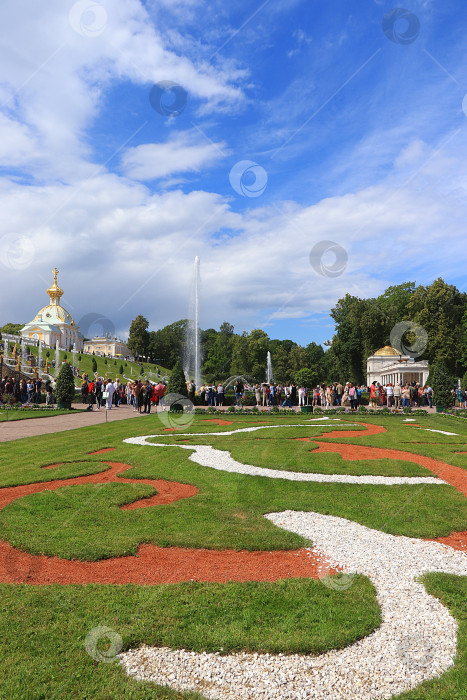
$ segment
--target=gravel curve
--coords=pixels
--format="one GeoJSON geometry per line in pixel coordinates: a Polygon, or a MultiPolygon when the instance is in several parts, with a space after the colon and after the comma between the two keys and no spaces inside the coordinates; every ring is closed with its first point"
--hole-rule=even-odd
{"type": "MultiPolygon", "coordinates": [[[[270,469],[240,463],[232,458],[230,452],[216,449],[211,446],[201,446],[147,442],[151,438],[161,437],[156,435],[146,435],[144,436],[124,439],[125,443],[143,446],[185,449],[191,451],[190,460],[200,465],[222,471],[246,475],[306,482],[337,483],[381,485],[423,484],[446,485],[445,481],[436,477],[393,477],[366,475],[357,476],[353,475],[309,473],[270,469]]],[[[214,435],[231,435],[237,432],[244,432],[274,427],[276,430],[276,426],[263,426],[259,427],[239,429],[239,430],[208,433],[177,433],[177,437],[209,436],[214,435]]],[[[279,426],[284,428],[290,426],[279,426]]]]}
{"type": "Polygon", "coordinates": [[[415,579],[424,573],[435,571],[467,576],[467,555],[442,544],[382,533],[342,518],[307,512],[285,511],[264,516],[278,526],[313,540],[314,548],[327,557],[331,564],[339,567],[349,574],[358,573],[368,576],[375,586],[383,620],[381,627],[369,636],[342,650],[329,652],[319,656],[243,653],[226,655],[144,647],[120,655],[120,660],[126,672],[139,680],[152,681],[181,691],[195,690],[212,700],[294,699],[311,698],[319,700],[376,700],[412,689],[424,681],[442,674],[453,664],[457,641],[457,623],[440,601],[427,593],[424,586],[415,579]]]}

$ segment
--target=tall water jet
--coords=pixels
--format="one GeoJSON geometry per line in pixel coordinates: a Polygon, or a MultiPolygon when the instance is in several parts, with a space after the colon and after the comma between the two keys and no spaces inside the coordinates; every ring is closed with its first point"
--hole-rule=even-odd
{"type": "Polygon", "coordinates": [[[186,378],[193,378],[197,389],[199,389],[201,382],[201,359],[200,342],[199,319],[199,299],[200,277],[200,264],[199,257],[195,256],[192,289],[190,303],[189,317],[186,334],[186,346],[184,362],[184,370],[186,378]]]}
{"type": "Polygon", "coordinates": [[[38,359],[37,364],[39,372],[39,374],[42,366],[42,340],[39,340],[38,347],[38,359]]]}
{"type": "Polygon", "coordinates": [[[59,342],[60,341],[56,340],[55,355],[55,375],[58,376],[59,368],[59,342]]]}
{"type": "Polygon", "coordinates": [[[270,384],[273,380],[273,373],[271,355],[270,351],[268,351],[267,354],[267,360],[266,375],[267,383],[270,384]]]}
{"type": "Polygon", "coordinates": [[[23,372],[27,369],[27,359],[26,342],[24,338],[22,338],[21,341],[21,368],[23,372]]]}
{"type": "Polygon", "coordinates": [[[72,354],[72,358],[73,372],[76,365],[76,343],[73,343],[72,354]]]}

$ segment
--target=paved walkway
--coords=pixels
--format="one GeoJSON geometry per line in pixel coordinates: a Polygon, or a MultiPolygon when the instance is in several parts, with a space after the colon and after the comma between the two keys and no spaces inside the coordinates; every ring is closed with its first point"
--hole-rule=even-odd
{"type": "Polygon", "coordinates": [[[124,405],[107,411],[103,408],[99,411],[92,411],[83,410],[82,404],[73,404],[73,408],[80,410],[75,414],[65,414],[56,416],[10,421],[0,423],[0,442],[4,442],[29,437],[65,431],[97,424],[136,417],[139,415],[131,407],[124,405]]]}
{"type": "MultiPolygon", "coordinates": [[[[140,416],[132,408],[126,405],[122,405],[107,412],[103,407],[100,411],[86,411],[81,403],[75,403],[72,408],[77,409],[77,414],[64,414],[64,415],[4,422],[0,422],[0,443],[28,437],[65,431],[111,421],[132,418],[140,416]]],[[[424,408],[430,413],[436,413],[436,408],[432,409],[424,408]]],[[[260,411],[268,412],[269,407],[261,407],[260,411]]],[[[228,407],[218,407],[218,409],[227,412],[228,407]]],[[[299,413],[299,407],[295,406],[295,411],[299,413]]],[[[155,412],[153,407],[151,415],[155,412]]]]}

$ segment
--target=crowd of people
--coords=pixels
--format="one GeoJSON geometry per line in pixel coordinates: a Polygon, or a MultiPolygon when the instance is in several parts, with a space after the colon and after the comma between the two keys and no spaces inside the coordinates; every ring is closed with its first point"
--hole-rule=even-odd
{"type": "Polygon", "coordinates": [[[39,378],[35,380],[31,379],[27,381],[24,378],[19,380],[12,376],[5,376],[0,383],[0,398],[7,396],[11,396],[15,402],[22,404],[40,404],[43,400],[42,396],[45,391],[45,401],[47,406],[53,406],[54,402],[54,393],[55,386],[53,381],[49,379],[44,382],[39,378]]]}
{"type": "MultiPolygon", "coordinates": [[[[350,382],[343,384],[339,381],[331,384],[321,384],[311,389],[291,383],[283,384],[273,382],[251,385],[238,378],[234,385],[235,402],[238,407],[242,405],[248,392],[253,393],[257,407],[276,406],[280,407],[307,406],[329,408],[342,406],[355,409],[362,404],[362,394],[368,394],[370,408],[385,407],[397,409],[408,407],[433,407],[433,390],[429,384],[423,385],[416,382],[403,385],[390,383],[382,385],[375,381],[369,387],[364,385],[358,386],[350,382]]],[[[118,378],[114,380],[100,377],[90,378],[86,373],[81,384],[81,402],[87,405],[88,410],[117,407],[123,403],[132,406],[137,413],[150,413],[152,407],[162,405],[167,388],[166,383],[160,380],[157,384],[141,379],[122,383],[118,378]]],[[[44,382],[40,379],[17,379],[7,376],[0,381],[0,397],[11,396],[15,402],[22,404],[41,404],[44,396],[47,407],[55,404],[55,381],[50,379],[44,382]]],[[[222,407],[225,399],[226,388],[222,382],[202,384],[197,391],[194,380],[187,382],[188,397],[193,404],[222,407]],[[199,396],[199,403],[194,397],[199,396]]],[[[452,390],[454,405],[467,409],[467,391],[460,388],[452,390]]]]}
{"type": "Polygon", "coordinates": [[[99,409],[104,406],[108,410],[123,404],[132,405],[134,411],[140,413],[151,413],[151,406],[162,405],[164,396],[167,388],[165,382],[160,381],[156,384],[152,383],[147,379],[145,381],[141,380],[129,381],[124,385],[118,378],[114,381],[97,377],[93,379],[85,376],[81,385],[81,391],[82,403],[88,405],[88,410],[99,409]]]}

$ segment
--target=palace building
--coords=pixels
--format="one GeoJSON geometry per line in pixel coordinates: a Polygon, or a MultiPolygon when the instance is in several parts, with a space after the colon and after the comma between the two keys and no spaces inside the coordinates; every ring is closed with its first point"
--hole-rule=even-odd
{"type": "Polygon", "coordinates": [[[22,337],[26,340],[40,341],[50,347],[55,347],[57,340],[60,348],[67,349],[74,346],[77,351],[83,350],[83,336],[70,313],[60,304],[60,300],[64,293],[57,283],[58,269],[53,269],[54,283],[46,290],[49,297],[49,304],[43,307],[36,315],[33,320],[25,325],[21,330],[22,337]]]}
{"type": "Polygon", "coordinates": [[[367,359],[367,386],[376,381],[383,385],[399,383],[401,385],[414,382],[419,382],[422,386],[426,384],[429,374],[428,361],[425,360],[416,362],[415,359],[408,355],[403,355],[396,349],[390,346],[385,346],[377,351],[367,359]]]}

